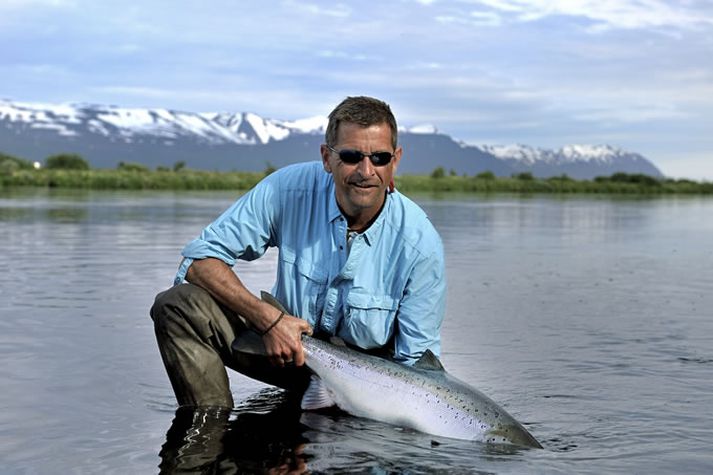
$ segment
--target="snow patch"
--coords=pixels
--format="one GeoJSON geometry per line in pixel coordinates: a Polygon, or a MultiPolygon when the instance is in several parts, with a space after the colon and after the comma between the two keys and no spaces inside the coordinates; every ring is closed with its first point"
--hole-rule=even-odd
{"type": "Polygon", "coordinates": [[[328,118],[324,116],[316,116],[292,121],[284,121],[280,123],[287,128],[300,133],[323,133],[326,131],[328,123],[328,118]]]}
{"type": "Polygon", "coordinates": [[[289,136],[290,132],[289,130],[279,125],[273,121],[266,120],[253,113],[245,113],[245,121],[250,125],[257,136],[258,140],[263,144],[267,143],[272,139],[281,140],[289,136]]]}
{"type": "Polygon", "coordinates": [[[47,123],[37,122],[31,124],[30,127],[36,129],[43,129],[52,130],[56,131],[59,135],[71,137],[72,136],[80,136],[77,132],[69,129],[65,126],[61,124],[47,123]]]}
{"type": "Polygon", "coordinates": [[[437,127],[431,124],[421,124],[405,129],[405,131],[414,134],[437,134],[438,132],[437,127]]]}
{"type": "Polygon", "coordinates": [[[635,156],[620,149],[607,145],[568,145],[556,150],[540,149],[518,144],[510,145],[487,145],[479,147],[484,151],[493,155],[498,158],[508,160],[516,160],[527,165],[532,165],[539,162],[554,164],[581,162],[597,162],[605,164],[613,163],[617,159],[623,156],[635,156]]]}

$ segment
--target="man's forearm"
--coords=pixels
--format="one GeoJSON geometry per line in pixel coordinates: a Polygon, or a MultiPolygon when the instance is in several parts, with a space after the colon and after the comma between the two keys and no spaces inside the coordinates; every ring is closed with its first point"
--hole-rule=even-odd
{"type": "Polygon", "coordinates": [[[259,331],[265,332],[263,336],[268,356],[274,365],[282,366],[286,363],[293,362],[298,366],[304,364],[304,356],[300,338],[303,333],[311,334],[312,330],[309,324],[305,320],[289,315],[281,315],[280,311],[253,295],[242,283],[229,266],[219,259],[211,258],[206,258],[193,261],[186,274],[186,280],[192,284],[202,287],[210,293],[217,300],[248,320],[251,325],[259,331]]]}
{"type": "Polygon", "coordinates": [[[207,258],[193,261],[186,274],[186,281],[205,289],[217,300],[248,320],[256,329],[261,330],[266,328],[273,322],[280,312],[253,295],[243,284],[229,266],[219,259],[207,258]]]}

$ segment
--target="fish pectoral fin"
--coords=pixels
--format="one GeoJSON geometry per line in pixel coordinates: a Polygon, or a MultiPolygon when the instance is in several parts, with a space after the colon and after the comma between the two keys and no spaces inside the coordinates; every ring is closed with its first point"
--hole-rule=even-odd
{"type": "Polygon", "coordinates": [[[436,355],[428,348],[414,365],[414,367],[419,369],[428,370],[445,371],[445,369],[436,355]]]}
{"type": "Polygon", "coordinates": [[[330,393],[320,378],[315,375],[312,375],[309,385],[302,398],[301,405],[302,410],[316,410],[331,407],[336,405],[330,393]]]}
{"type": "Polygon", "coordinates": [[[330,336],[328,340],[330,344],[335,345],[333,346],[346,347],[347,346],[346,342],[341,338],[337,336],[330,336]]]}

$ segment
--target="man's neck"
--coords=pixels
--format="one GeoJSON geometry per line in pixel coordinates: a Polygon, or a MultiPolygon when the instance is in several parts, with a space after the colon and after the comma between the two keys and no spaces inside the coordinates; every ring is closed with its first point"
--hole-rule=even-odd
{"type": "Polygon", "coordinates": [[[349,214],[338,204],[340,210],[347,220],[347,225],[349,230],[359,233],[366,231],[376,220],[382,211],[386,201],[386,195],[378,211],[372,215],[369,213],[359,213],[349,214]]]}

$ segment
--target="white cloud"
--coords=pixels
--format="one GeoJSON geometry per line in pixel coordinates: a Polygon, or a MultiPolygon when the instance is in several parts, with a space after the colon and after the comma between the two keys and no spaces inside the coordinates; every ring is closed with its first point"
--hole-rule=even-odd
{"type": "Polygon", "coordinates": [[[501,15],[495,12],[489,11],[471,11],[466,15],[437,15],[435,18],[436,21],[443,24],[458,24],[476,27],[497,27],[502,25],[503,21],[501,15]]]}
{"type": "Polygon", "coordinates": [[[471,11],[469,16],[472,22],[477,25],[486,26],[500,26],[502,23],[502,19],[500,15],[493,12],[471,11]]]}
{"type": "Polygon", "coordinates": [[[479,0],[470,3],[477,3],[505,13],[514,15],[518,21],[533,21],[552,16],[567,16],[584,18],[597,23],[599,30],[608,28],[631,29],[664,27],[687,28],[713,25],[713,11],[697,8],[699,2],[689,2],[672,5],[660,0],[479,0]]]}
{"type": "MultiPolygon", "coordinates": [[[[160,98],[171,98],[177,95],[177,92],[161,88],[142,87],[122,86],[116,86],[101,86],[92,88],[93,91],[104,94],[109,94],[121,96],[131,96],[143,98],[149,98],[153,99],[160,98]]],[[[195,94],[195,92],[191,92],[191,94],[195,94]]]]}
{"type": "Polygon", "coordinates": [[[376,59],[376,57],[363,54],[360,53],[356,54],[349,53],[344,51],[326,50],[321,50],[317,52],[317,56],[321,58],[330,59],[353,60],[362,62],[376,59]]]}
{"type": "Polygon", "coordinates": [[[321,5],[317,3],[312,3],[300,2],[293,0],[287,0],[283,2],[283,6],[289,7],[309,14],[332,17],[345,18],[350,16],[352,12],[351,8],[343,4],[327,4],[330,6],[321,5]]]}
{"type": "MultiPolygon", "coordinates": [[[[25,26],[23,21],[18,21],[18,19],[24,19],[34,17],[38,12],[42,14],[47,11],[57,12],[67,10],[76,10],[78,0],[0,0],[0,30],[11,31],[17,28],[21,29],[25,26]]],[[[44,24],[45,29],[51,29],[52,25],[44,24]]]]}
{"type": "Polygon", "coordinates": [[[38,8],[53,7],[57,8],[76,7],[77,1],[75,0],[3,0],[0,4],[0,10],[16,10],[32,8],[38,8]]]}
{"type": "Polygon", "coordinates": [[[598,123],[645,123],[656,120],[686,119],[690,118],[688,113],[678,110],[674,105],[649,105],[645,104],[639,105],[634,105],[620,104],[607,107],[593,107],[592,109],[574,113],[573,117],[578,120],[587,121],[598,123]]]}

